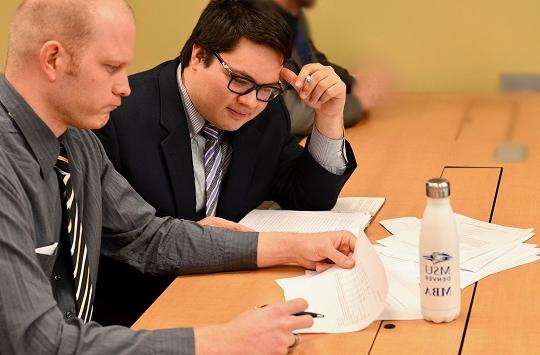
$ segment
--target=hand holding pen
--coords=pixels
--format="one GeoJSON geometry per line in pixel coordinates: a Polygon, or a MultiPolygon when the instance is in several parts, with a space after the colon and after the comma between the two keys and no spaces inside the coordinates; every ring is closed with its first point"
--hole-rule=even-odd
{"type": "Polygon", "coordinates": [[[286,67],[281,70],[281,77],[288,82],[296,91],[301,100],[308,106],[314,109],[315,113],[315,123],[320,132],[326,136],[333,139],[340,139],[343,135],[343,117],[346,95],[346,85],[335,72],[331,66],[325,66],[319,63],[311,63],[302,67],[298,75],[286,67]]]}
{"type": "Polygon", "coordinates": [[[313,318],[324,318],[325,316],[324,314],[311,312],[305,311],[303,312],[299,312],[292,315],[297,316],[309,315],[313,318]]]}
{"type": "MultiPolygon", "coordinates": [[[[312,317],[313,318],[324,318],[325,316],[324,314],[306,311],[301,311],[303,312],[299,312],[292,314],[295,316],[299,316],[308,315],[312,317]]],[[[263,304],[265,305],[255,306],[254,309],[257,309],[262,308],[267,306],[267,304],[263,304]]]]}

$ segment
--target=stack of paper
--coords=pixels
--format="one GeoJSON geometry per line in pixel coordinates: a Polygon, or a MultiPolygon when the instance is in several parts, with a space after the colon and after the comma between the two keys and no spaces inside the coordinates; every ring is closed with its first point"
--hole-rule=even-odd
{"type": "Polygon", "coordinates": [[[285,232],[310,233],[341,230],[347,230],[357,235],[367,227],[370,222],[385,202],[385,197],[346,197],[344,198],[339,198],[334,208],[330,211],[306,211],[282,210],[278,204],[273,203],[261,209],[256,209],[247,214],[239,223],[256,231],[263,232],[285,232]]]}
{"type": "MultiPolygon", "coordinates": [[[[456,213],[456,219],[460,241],[460,281],[463,288],[489,275],[514,267],[539,260],[540,249],[536,245],[523,243],[534,235],[533,228],[524,229],[502,226],[473,219],[456,213]]],[[[421,319],[419,292],[418,245],[421,220],[414,217],[403,217],[379,222],[394,235],[379,240],[375,248],[379,254],[387,272],[389,284],[389,294],[387,307],[379,319],[421,319]]]]}

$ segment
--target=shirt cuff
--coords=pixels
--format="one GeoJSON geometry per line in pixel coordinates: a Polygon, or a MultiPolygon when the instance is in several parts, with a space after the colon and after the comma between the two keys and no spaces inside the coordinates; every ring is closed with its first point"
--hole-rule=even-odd
{"type": "Polygon", "coordinates": [[[193,328],[177,328],[175,329],[171,329],[157,330],[152,332],[154,337],[153,350],[153,354],[168,354],[191,355],[195,355],[195,342],[193,328]]]}
{"type": "Polygon", "coordinates": [[[222,252],[221,259],[221,264],[224,265],[224,271],[230,271],[252,269],[257,269],[258,232],[241,232],[224,230],[221,247],[222,252]]]}
{"type": "Polygon", "coordinates": [[[317,162],[328,171],[336,175],[343,175],[346,170],[347,164],[347,160],[345,142],[345,138],[337,139],[332,139],[323,135],[323,134],[319,132],[315,125],[313,125],[311,136],[308,145],[308,151],[317,162]]]}

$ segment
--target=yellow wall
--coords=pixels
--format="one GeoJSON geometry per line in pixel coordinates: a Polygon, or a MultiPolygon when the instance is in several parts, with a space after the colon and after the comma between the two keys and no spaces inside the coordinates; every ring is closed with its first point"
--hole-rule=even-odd
{"type": "MultiPolygon", "coordinates": [[[[316,45],[335,62],[352,68],[365,58],[381,58],[398,72],[402,83],[402,89],[412,91],[496,91],[499,72],[540,72],[540,0],[387,0],[369,1],[347,0],[319,0],[317,7],[308,12],[316,45]]],[[[131,68],[131,72],[147,69],[164,60],[176,56],[190,33],[207,0],[130,0],[137,18],[138,34],[135,60],[131,68]]],[[[6,50],[8,21],[19,1],[11,0],[2,0],[0,7],[0,62],[4,63],[6,50]]]]}
{"type": "Polygon", "coordinates": [[[322,0],[312,12],[312,29],[317,40],[317,45],[331,55],[336,62],[353,65],[355,56],[371,52],[384,56],[386,60],[398,69],[407,90],[467,90],[497,90],[499,72],[540,72],[540,0],[385,0],[369,1],[347,0],[322,0]],[[340,11],[333,8],[337,5],[346,10],[340,11]]]}

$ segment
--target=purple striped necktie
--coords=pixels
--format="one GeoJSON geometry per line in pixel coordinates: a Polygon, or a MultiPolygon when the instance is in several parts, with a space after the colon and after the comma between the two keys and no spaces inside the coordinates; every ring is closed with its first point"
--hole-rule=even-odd
{"type": "Polygon", "coordinates": [[[60,183],[62,198],[63,209],[66,214],[66,220],[64,232],[67,232],[73,268],[74,291],[77,317],[86,322],[90,321],[92,316],[94,295],[91,279],[90,268],[88,262],[87,247],[85,242],[82,221],[82,216],[78,207],[71,179],[70,168],[67,152],[64,146],[60,144],[60,154],[55,165],[56,170],[60,183]]]}
{"type": "Polygon", "coordinates": [[[205,137],[206,141],[204,153],[205,177],[206,199],[206,216],[215,216],[218,199],[220,190],[220,186],[223,172],[222,167],[222,153],[219,140],[222,131],[213,126],[207,121],[202,130],[203,136],[205,137]]]}

